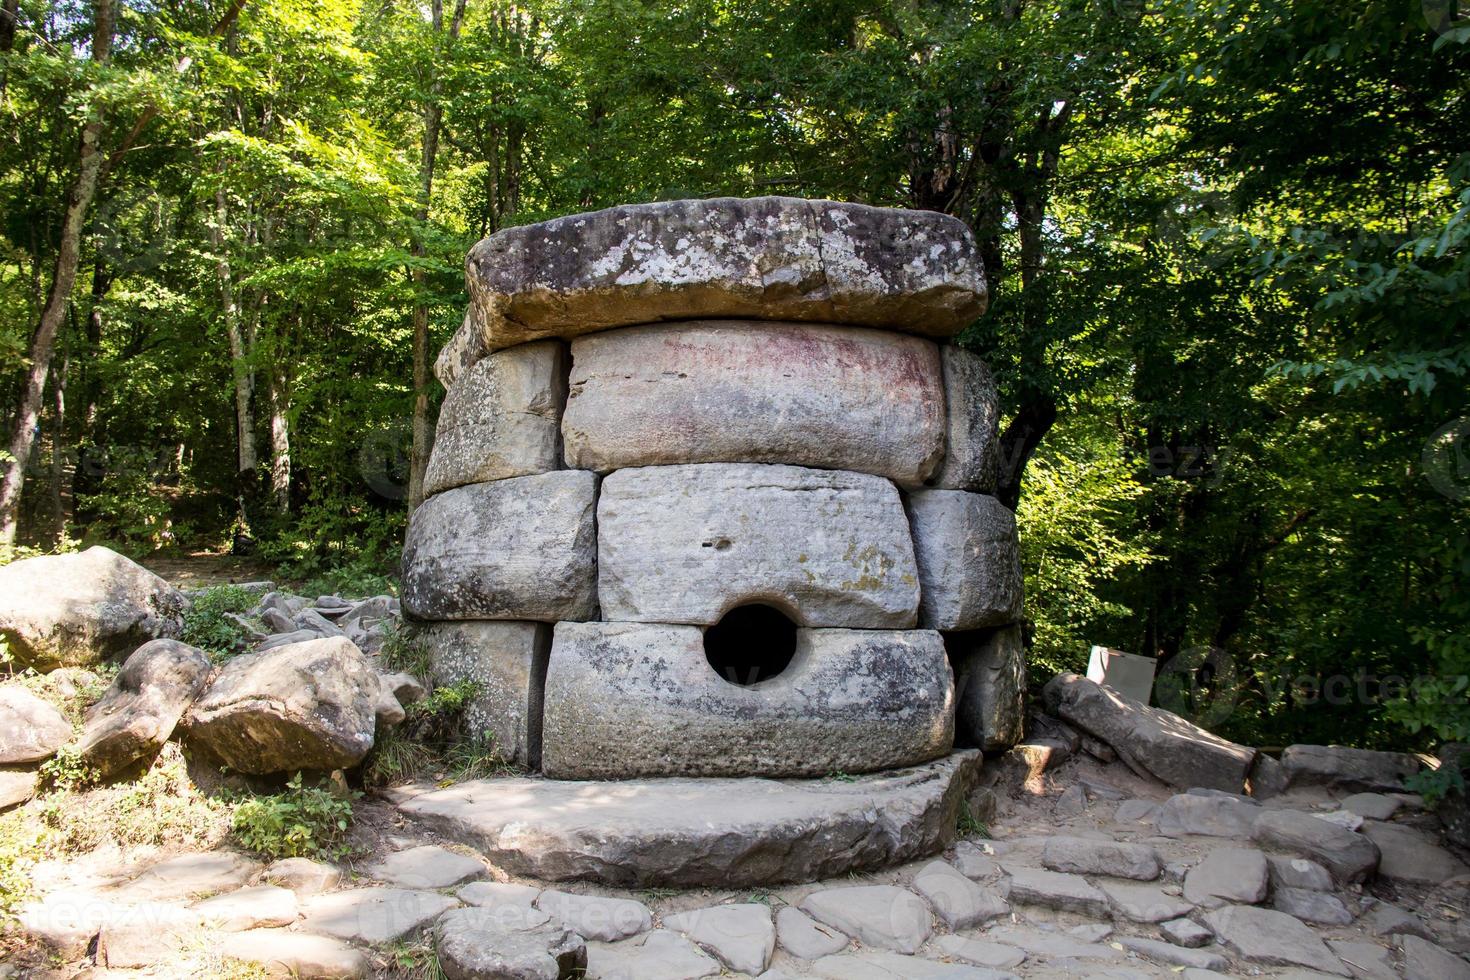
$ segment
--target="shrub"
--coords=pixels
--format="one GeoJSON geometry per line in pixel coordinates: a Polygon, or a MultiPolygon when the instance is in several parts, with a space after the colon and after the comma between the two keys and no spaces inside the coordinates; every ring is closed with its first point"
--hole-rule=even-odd
{"type": "Polygon", "coordinates": [[[405,722],[380,737],[364,769],[364,779],[371,785],[382,785],[430,776],[451,781],[479,778],[509,769],[496,747],[493,735],[465,731],[464,712],[480,690],[480,684],[467,680],[437,688],[423,699],[407,707],[405,722]]]}
{"type": "Polygon", "coordinates": [[[380,659],[392,671],[405,672],[421,679],[431,677],[432,667],[429,648],[418,639],[413,627],[394,620],[389,625],[379,652],[380,659]]]}
{"type": "Polygon", "coordinates": [[[32,895],[32,869],[39,844],[36,829],[16,813],[0,817],[0,923],[13,914],[32,895]]]}
{"type": "Polygon", "coordinates": [[[272,858],[303,856],[337,858],[349,853],[346,838],[353,816],[352,798],[340,798],[328,788],[306,786],[299,771],[288,783],[285,793],[248,797],[237,804],[233,819],[233,831],[245,848],[272,858]]]}
{"type": "Polygon", "coordinates": [[[232,656],[249,649],[249,630],[230,616],[243,614],[255,606],[259,598],[252,592],[234,585],[212,587],[195,596],[191,606],[185,613],[182,640],[205,651],[216,659],[232,656]]]}

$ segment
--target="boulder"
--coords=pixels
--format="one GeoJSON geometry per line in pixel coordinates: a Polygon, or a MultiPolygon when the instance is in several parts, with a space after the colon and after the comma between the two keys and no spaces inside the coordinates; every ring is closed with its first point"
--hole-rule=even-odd
{"type": "Polygon", "coordinates": [[[699,627],[611,623],[558,623],[546,677],[542,769],[555,779],[614,779],[641,776],[820,776],[833,772],[868,772],[922,763],[947,753],[953,744],[953,695],[951,678],[941,636],[928,631],[796,630],[795,653],[784,672],[753,684],[720,675],[707,659],[699,627]]]}
{"type": "Polygon", "coordinates": [[[23,665],[45,672],[64,666],[86,666],[106,659],[120,659],[151,639],[178,636],[182,628],[182,614],[188,603],[184,596],[162,579],[114,551],[98,546],[79,553],[35,557],[0,567],[0,635],[8,641],[10,653],[23,665]]]}
{"type": "Polygon", "coordinates": [[[1080,676],[1064,672],[1046,684],[1043,694],[1048,710],[1109,744],[1132,770],[1181,788],[1204,787],[1238,793],[1243,787],[1257,750],[1222,739],[1168,711],[1147,706],[1080,676]]]}
{"type": "Polygon", "coordinates": [[[233,769],[250,774],[351,768],[360,762],[373,745],[379,678],[362,653],[347,639],[333,636],[237,657],[227,662],[213,683],[189,711],[189,739],[233,769]]]}
{"type": "Polygon", "coordinates": [[[161,639],[144,644],[127,659],[106,694],[88,710],[78,750],[84,762],[105,779],[157,753],[171,736],[184,713],[204,689],[212,666],[203,651],[175,640],[161,639]]]}
{"type": "Polygon", "coordinates": [[[935,337],[953,336],[983,314],[988,296],[974,238],[961,221],[938,213],[778,197],[673,201],[616,207],[503,230],[475,245],[466,262],[471,311],[435,367],[445,384],[487,352],[543,337],[569,338],[613,327],[673,320],[748,318],[884,327],[935,337]]]}
{"type": "Polygon", "coordinates": [[[1409,934],[1402,939],[1402,963],[1404,976],[1421,980],[1470,980],[1470,964],[1434,943],[1409,934]]]}
{"type": "Polygon", "coordinates": [[[1165,892],[1159,886],[1111,881],[1102,881],[1097,885],[1107,897],[1116,914],[1131,921],[1145,923],[1164,923],[1186,917],[1193,909],[1193,904],[1165,892]]]}
{"type": "Polygon", "coordinates": [[[1470,873],[1470,869],[1454,853],[1439,845],[1423,832],[1400,824],[1369,821],[1363,825],[1362,834],[1378,848],[1381,856],[1377,871],[1379,876],[1397,882],[1424,885],[1439,885],[1453,878],[1470,873]]]}
{"type": "Polygon", "coordinates": [[[625,467],[712,462],[776,463],[871,473],[916,488],[932,474],[944,451],[944,400],[938,348],[928,340],[875,330],[753,321],[699,321],[629,328],[575,340],[570,393],[562,425],[568,465],[604,473],[625,467]]]}
{"type": "Polygon", "coordinates": [[[963,630],[1000,626],[1015,622],[1020,616],[1022,601],[1022,575],[1015,515],[994,497],[953,490],[923,490],[909,494],[908,506],[921,588],[918,623],[926,629],[963,630]]]}
{"type": "Polygon", "coordinates": [[[1156,851],[1148,845],[1054,835],[1047,838],[1042,853],[1042,863],[1050,870],[1069,874],[1100,875],[1146,881],[1157,880],[1163,865],[1156,851]]]}
{"type": "Polygon", "coordinates": [[[429,495],[460,486],[548,472],[559,468],[560,416],[566,400],[565,348],[559,342],[541,341],[504,350],[482,359],[452,385],[441,407],[432,453],[424,477],[424,494],[429,495]]]}
{"type": "Polygon", "coordinates": [[[439,963],[448,980],[567,980],[581,975],[587,964],[587,950],[583,938],[551,918],[547,913],[534,908],[459,908],[445,913],[434,926],[435,947],[439,963]]]}
{"type": "Polygon", "coordinates": [[[1035,905],[1097,918],[1107,918],[1111,912],[1108,897],[1080,875],[1037,869],[1019,865],[1005,864],[1004,869],[1009,877],[1009,900],[1014,904],[1035,905]]]}
{"type": "Polygon", "coordinates": [[[999,468],[999,446],[997,438],[999,411],[998,390],[988,366],[979,356],[958,346],[946,345],[941,348],[942,370],[946,409],[946,446],[943,464],[928,484],[936,488],[989,493],[995,489],[999,468]]]}
{"type": "Polygon", "coordinates": [[[1338,976],[1351,976],[1350,971],[1311,929],[1290,915],[1274,910],[1246,906],[1232,905],[1207,913],[1203,919],[1220,942],[1251,962],[1279,966],[1299,966],[1338,976]]]}
{"type": "Polygon", "coordinates": [[[72,726],[53,705],[17,683],[0,685],[0,765],[16,765],[41,762],[55,754],[72,736],[72,726]]]}
{"type": "Polygon", "coordinates": [[[444,491],[425,501],[411,518],[402,558],[402,603],[407,615],[422,620],[583,620],[591,618],[596,607],[596,534],[594,523],[597,476],[586,471],[560,471],[466,486],[444,491]]]}
{"type": "Polygon", "coordinates": [[[1261,811],[1259,805],[1227,796],[1205,796],[1187,793],[1174,795],[1160,807],[1155,823],[1158,833],[1169,838],[1191,835],[1244,839],[1250,838],[1255,819],[1261,811]]]}
{"type": "Polygon", "coordinates": [[[1377,868],[1380,856],[1377,846],[1368,838],[1301,811],[1266,809],[1257,816],[1252,829],[1253,839],[1262,846],[1306,856],[1327,868],[1339,882],[1348,883],[1362,881],[1377,868]]]}
{"type": "Polygon", "coordinates": [[[590,879],[621,887],[650,886],[734,888],[776,882],[807,881],[900,863],[936,853],[954,839],[960,804],[979,769],[980,753],[969,751],[911,769],[840,779],[786,781],[756,778],[628,780],[599,784],[592,798],[587,783],[536,778],[475,780],[396,799],[399,810],[426,828],[474,847],[494,866],[512,874],[548,880],[590,879]]]}
{"type": "Polygon", "coordinates": [[[1184,884],[1184,896],[1189,902],[1210,908],[1229,903],[1253,905],[1264,900],[1268,894],[1269,882],[1268,863],[1261,851],[1250,848],[1219,848],[1209,852],[1202,861],[1188,871],[1184,884]]]}
{"type": "Polygon", "coordinates": [[[1274,887],[1272,895],[1272,905],[1276,910],[1284,912],[1306,922],[1339,926],[1351,924],[1355,917],[1342,900],[1335,895],[1323,891],[1285,887],[1274,887]]]}
{"type": "Polygon", "coordinates": [[[871,475],[778,465],[713,463],[620,470],[605,478],[598,507],[598,591],[604,620],[710,625],[741,603],[773,604],[804,626],[902,630],[915,626],[920,586],[908,524],[898,493],[889,481],[871,475]]]}
{"type": "Polygon", "coordinates": [[[1417,758],[1409,753],[1385,752],[1335,746],[1307,745],[1291,745],[1282,753],[1281,762],[1291,785],[1325,785],[1348,790],[1374,792],[1392,792],[1405,790],[1405,780],[1419,771],[1421,766],[1417,758]]]}
{"type": "Polygon", "coordinates": [[[31,770],[0,768],[0,812],[32,799],[36,793],[38,779],[36,771],[31,770]]]}
{"type": "Polygon", "coordinates": [[[551,627],[542,623],[506,621],[464,621],[424,624],[414,627],[414,640],[428,649],[434,681],[443,686],[471,680],[478,688],[466,706],[463,718],[466,734],[485,741],[505,761],[537,769],[541,763],[541,743],[543,688],[551,643],[551,627]]]}

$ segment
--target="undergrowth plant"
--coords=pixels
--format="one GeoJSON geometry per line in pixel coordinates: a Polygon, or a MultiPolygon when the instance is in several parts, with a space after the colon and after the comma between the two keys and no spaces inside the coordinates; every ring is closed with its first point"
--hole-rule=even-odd
{"type": "Polygon", "coordinates": [[[248,796],[236,804],[232,824],[235,836],[247,849],[272,858],[291,857],[341,858],[351,851],[345,840],[353,819],[353,801],[360,793],[344,799],[326,786],[306,786],[299,771],[288,782],[284,793],[248,796]]]}
{"type": "Polygon", "coordinates": [[[423,778],[432,778],[442,783],[451,783],[503,773],[510,769],[499,751],[492,733],[468,731],[465,721],[466,710],[482,688],[477,682],[466,680],[436,688],[430,694],[406,708],[404,722],[381,735],[364,769],[364,780],[371,785],[386,785],[423,778]]]}
{"type": "Polygon", "coordinates": [[[249,648],[250,629],[231,617],[244,615],[257,604],[259,597],[252,591],[231,584],[207,589],[195,596],[191,605],[184,615],[184,625],[181,638],[184,642],[199,648],[216,660],[236,655],[249,648]]]}

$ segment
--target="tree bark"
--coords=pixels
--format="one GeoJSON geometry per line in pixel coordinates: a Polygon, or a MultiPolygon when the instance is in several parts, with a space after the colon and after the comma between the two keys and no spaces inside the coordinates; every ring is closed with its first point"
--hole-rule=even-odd
{"type": "Polygon", "coordinates": [[[19,0],[3,0],[3,6],[0,6],[0,54],[13,50],[18,17],[18,8],[19,0]]]}
{"type": "MultiPolygon", "coordinates": [[[[429,418],[429,309],[424,295],[427,278],[421,264],[413,269],[412,278],[417,298],[412,314],[414,395],[408,500],[410,514],[422,500],[424,475],[427,469],[433,434],[429,418]]],[[[442,76],[436,75],[424,113],[419,204],[415,216],[421,228],[428,221],[442,117],[442,76]]],[[[441,56],[447,56],[458,38],[463,21],[467,0],[457,0],[441,56]]],[[[444,33],[442,0],[432,0],[432,25],[436,42],[444,33]]],[[[420,234],[413,244],[412,252],[418,258],[426,257],[428,251],[420,234]]]]}
{"type": "MultiPolygon", "coordinates": [[[[0,486],[0,545],[14,545],[24,474],[35,445],[37,422],[57,334],[65,317],[79,262],[82,233],[94,198],[103,157],[100,142],[104,119],[100,108],[94,105],[90,110],[80,136],[77,177],[68,194],[55,269],[47,299],[30,344],[30,361],[22,387],[9,448],[8,466],[0,486]]],[[[114,28],[112,0],[97,0],[91,59],[100,66],[109,60],[114,28]]]]}
{"type": "Polygon", "coordinates": [[[271,471],[272,496],[276,510],[282,514],[288,513],[290,506],[291,455],[289,423],[290,396],[289,383],[284,366],[277,362],[270,374],[270,429],[272,454],[271,471]]]}
{"type": "Polygon", "coordinates": [[[225,239],[228,216],[225,193],[222,187],[215,191],[215,219],[210,226],[210,240],[215,252],[216,272],[231,359],[234,386],[237,441],[237,474],[245,485],[252,483],[257,461],[254,431],[254,410],[255,374],[249,363],[253,353],[241,327],[239,311],[225,239]]]}

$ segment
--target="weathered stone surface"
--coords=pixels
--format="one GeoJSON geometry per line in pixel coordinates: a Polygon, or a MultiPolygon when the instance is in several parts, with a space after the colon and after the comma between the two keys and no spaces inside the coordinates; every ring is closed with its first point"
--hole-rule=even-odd
{"type": "Polygon", "coordinates": [[[449,888],[469,880],[486,876],[486,869],[483,863],[472,857],[433,845],[423,845],[392,853],[367,868],[367,873],[380,881],[405,888],[434,889],[449,888]]]}
{"type": "Polygon", "coordinates": [[[1149,923],[1165,922],[1187,916],[1193,909],[1192,904],[1165,892],[1157,886],[1108,881],[1099,881],[1098,886],[1107,897],[1115,912],[1122,917],[1136,922],[1149,923]]]}
{"type": "Polygon", "coordinates": [[[699,627],[618,623],[558,623],[546,678],[543,769],[550,778],[565,779],[669,775],[716,776],[820,776],[836,771],[859,773],[921,763],[945,754],[953,744],[953,697],[949,667],[940,635],[929,631],[797,630],[795,655],[788,667],[777,676],[746,686],[720,676],[707,660],[699,627]]]}
{"type": "Polygon", "coordinates": [[[701,950],[688,939],[668,930],[656,930],[640,938],[610,945],[598,943],[588,946],[587,980],[695,980],[719,975],[721,969],[718,961],[701,950]]]}
{"type": "Polygon", "coordinates": [[[1356,918],[1338,896],[1321,891],[1288,887],[1276,887],[1272,895],[1272,907],[1307,922],[1328,925],[1348,925],[1356,918]]]}
{"type": "Polygon", "coordinates": [[[988,493],[994,490],[998,474],[999,448],[997,433],[999,410],[998,390],[988,366],[974,353],[953,345],[941,347],[942,371],[946,410],[946,442],[944,460],[938,472],[928,483],[936,488],[988,493]]]}
{"type": "Polygon", "coordinates": [[[457,487],[429,498],[413,513],[402,557],[402,601],[405,614],[421,620],[583,620],[591,618],[596,605],[596,537],[594,519],[597,477],[586,471],[561,471],[457,487]]]}
{"type": "Polygon", "coordinates": [[[551,627],[543,623],[507,621],[449,621],[414,626],[414,638],[428,650],[434,678],[441,686],[469,680],[477,685],[476,693],[465,707],[464,722],[468,734],[493,740],[494,751],[505,760],[534,768],[540,766],[543,689],[551,643],[551,627]]]}
{"type": "Polygon", "coordinates": [[[1170,943],[1187,948],[1196,948],[1206,945],[1214,938],[1214,933],[1190,919],[1183,917],[1160,923],[1160,932],[1170,943]]]}
{"type": "Polygon", "coordinates": [[[908,495],[908,506],[921,587],[919,622],[922,627],[947,630],[964,630],[1005,625],[1019,619],[1022,601],[1022,578],[1015,515],[994,497],[954,490],[921,490],[908,495]]]}
{"type": "Polygon", "coordinates": [[[944,861],[936,860],[924,866],[914,878],[913,889],[925,899],[950,930],[967,929],[1010,912],[1010,905],[994,890],[977,884],[944,861]]]}
{"type": "Polygon", "coordinates": [[[621,470],[605,478],[598,507],[598,592],[604,620],[712,625],[736,605],[761,601],[787,611],[801,626],[910,629],[916,623],[920,584],[907,520],[897,491],[889,481],[871,475],[776,465],[712,463],[621,470]]]}
{"type": "Polygon", "coordinates": [[[459,486],[548,472],[559,468],[560,417],[566,398],[565,349],[556,341],[541,341],[500,351],[479,361],[450,387],[439,413],[435,441],[424,479],[424,493],[430,495],[459,486]]]}
{"type": "Polygon", "coordinates": [[[0,685],[0,765],[14,765],[40,762],[50,757],[72,737],[72,727],[52,704],[16,683],[0,685]]]}
{"type": "Polygon", "coordinates": [[[653,926],[651,912],[641,903],[633,900],[576,894],[554,890],[545,890],[537,899],[535,906],[586,939],[604,941],[615,941],[647,931],[653,926]]]}
{"type": "Polygon", "coordinates": [[[25,802],[34,796],[37,788],[37,774],[34,770],[0,769],[0,811],[7,809],[25,802]]]}
{"type": "Polygon", "coordinates": [[[1359,793],[1348,796],[1340,801],[1342,809],[1370,820],[1387,821],[1402,807],[1402,801],[1394,797],[1377,793],[1359,793]]]}
{"type": "Polygon", "coordinates": [[[583,938],[559,923],[554,923],[547,913],[528,908],[502,906],[497,908],[460,908],[445,913],[434,926],[435,947],[439,962],[448,980],[567,980],[581,975],[587,964],[587,949],[583,938]]]}
{"type": "Polygon", "coordinates": [[[1259,752],[1252,765],[1247,782],[1247,788],[1250,795],[1257,800],[1266,800],[1281,795],[1289,788],[1289,780],[1287,774],[1280,761],[1264,752],[1259,752]]]}
{"type": "Polygon", "coordinates": [[[1019,966],[1026,958],[1025,953],[1011,946],[950,934],[937,937],[933,944],[935,949],[947,958],[956,959],[972,965],[1001,970],[1019,966]]]}
{"type": "Polygon", "coordinates": [[[23,665],[45,672],[64,666],[86,666],[102,660],[120,658],[153,638],[177,636],[182,628],[182,613],[188,601],[167,582],[116,552],[98,545],[80,553],[42,556],[18,561],[0,568],[0,635],[8,641],[10,653],[23,665]]]}
{"type": "MultiPolygon", "coordinates": [[[[1008,926],[991,930],[986,934],[989,939],[1021,949],[1033,960],[1075,959],[1088,960],[1121,960],[1124,954],[1110,946],[1089,940],[1073,938],[1063,934],[1020,926],[1008,926]]],[[[1104,971],[1088,965],[1086,974],[1089,978],[1098,975],[1103,975],[1104,971]]],[[[1076,971],[1076,964],[1068,964],[1076,971]]]]}
{"type": "Polygon", "coordinates": [[[126,901],[167,901],[201,897],[234,890],[245,884],[258,867],[254,862],[226,850],[183,854],[155,863],[120,888],[117,895],[126,901]]]}
{"type": "Polygon", "coordinates": [[[459,888],[455,894],[462,901],[470,905],[491,907],[489,906],[515,905],[528,908],[534,905],[542,892],[542,888],[511,883],[484,881],[476,881],[459,888]]]}
{"type": "Polygon", "coordinates": [[[1362,834],[1376,845],[1381,856],[1377,871],[1380,876],[1394,881],[1435,885],[1470,872],[1464,863],[1449,850],[1440,846],[1422,832],[1409,827],[1369,820],[1362,826],[1362,834]]]}
{"type": "Polygon", "coordinates": [[[272,976],[286,976],[310,980],[355,980],[369,975],[369,963],[364,953],[337,939],[293,932],[285,929],[262,929],[232,934],[221,938],[218,949],[222,957],[262,966],[272,976]]]}
{"type": "Polygon", "coordinates": [[[789,905],[781,908],[774,918],[779,944],[788,953],[802,959],[815,959],[838,952],[849,945],[849,938],[836,929],[817,922],[798,908],[789,905]]]}
{"type": "Polygon", "coordinates": [[[1402,943],[1404,976],[1421,980],[1470,980],[1470,964],[1436,944],[1415,936],[1404,936],[1402,943]]]}
{"type": "Polygon", "coordinates": [[[889,952],[864,950],[862,951],[825,957],[812,964],[811,976],[832,980],[1017,980],[1013,974],[983,968],[950,963],[945,963],[889,952]]]}
{"type": "Polygon", "coordinates": [[[936,213],[777,197],[675,201],[617,207],[504,230],[474,246],[466,263],[472,311],[435,368],[445,383],[486,352],[546,336],[572,337],[608,328],[661,321],[725,317],[832,323],[891,328],[936,337],[953,336],[984,312],[988,294],[973,237],[960,221],[936,213]]]}
{"type": "Polygon", "coordinates": [[[1404,909],[1391,903],[1381,901],[1376,904],[1364,915],[1363,920],[1370,932],[1374,935],[1386,938],[1405,935],[1413,935],[1428,939],[1433,938],[1433,934],[1423,920],[1404,909]]]}
{"type": "Polygon", "coordinates": [[[1155,822],[1159,834],[1170,837],[1193,835],[1244,839],[1250,836],[1254,821],[1261,811],[1259,806],[1226,796],[1206,796],[1195,794],[1177,794],[1166,801],[1160,809],[1155,822]]]}
{"type": "Polygon", "coordinates": [[[313,895],[336,888],[341,880],[341,871],[334,866],[302,857],[279,860],[271,864],[264,873],[264,880],[302,895],[313,895]]]}
{"type": "Polygon", "coordinates": [[[733,971],[754,975],[763,972],[770,962],[776,944],[776,933],[770,908],[758,902],[717,906],[664,916],[664,929],[681,933],[717,958],[733,971]]]}
{"type": "Polygon", "coordinates": [[[1199,864],[1189,870],[1184,883],[1184,897],[1194,904],[1212,908],[1229,903],[1254,904],[1264,900],[1268,892],[1269,878],[1268,866],[1264,855],[1258,850],[1246,848],[1218,848],[1208,853],[1199,864]]]}
{"type": "Polygon", "coordinates": [[[1319,891],[1330,891],[1333,887],[1332,875],[1326,868],[1314,861],[1303,858],[1296,858],[1273,855],[1268,855],[1267,859],[1269,872],[1273,889],[1284,888],[1309,889],[1319,891]]]}
{"type": "Polygon", "coordinates": [[[1336,940],[1329,939],[1327,943],[1332,952],[1337,955],[1359,980],[1398,980],[1398,973],[1394,970],[1391,951],[1374,943],[1336,940]]]}
{"type": "Polygon", "coordinates": [[[943,454],[945,398],[938,349],[931,341],[899,334],[844,327],[751,321],[700,321],[624,329],[574,341],[570,394],[562,426],[568,465],[604,473],[626,467],[713,462],[775,463],[870,473],[916,487],[930,477],[943,454]]]}
{"type": "Polygon", "coordinates": [[[1283,752],[1281,762],[1292,785],[1328,785],[1341,788],[1373,792],[1403,791],[1405,780],[1419,771],[1420,763],[1414,756],[1407,753],[1385,752],[1335,746],[1307,745],[1291,745],[1283,752]]]}
{"type": "MultiPolygon", "coordinates": [[[[961,841],[955,845],[952,863],[955,868],[967,877],[976,880],[992,878],[998,874],[1000,870],[991,853],[987,852],[984,845],[969,841],[961,841]]],[[[992,849],[995,845],[989,845],[992,849]]]]}
{"type": "Polygon", "coordinates": [[[253,774],[349,768],[359,763],[373,746],[379,678],[362,653],[349,640],[339,637],[314,640],[230,659],[189,713],[189,738],[235,770],[253,774]]]}
{"type": "Polygon", "coordinates": [[[1323,865],[1340,881],[1346,883],[1361,881],[1375,870],[1379,861],[1378,847],[1367,838],[1300,811],[1288,810],[1265,810],[1256,817],[1252,832],[1254,840],[1265,847],[1289,851],[1305,856],[1323,865]]]}
{"type": "Polygon", "coordinates": [[[471,781],[401,799],[400,810],[443,835],[472,845],[498,868],[547,880],[591,879],[622,886],[739,886],[787,881],[807,881],[892,864],[935,853],[953,839],[960,802],[978,769],[979,754],[970,750],[912,769],[842,780],[690,779],[631,780],[601,784],[522,778],[471,781]]]}
{"type": "Polygon", "coordinates": [[[315,896],[304,903],[303,917],[298,926],[301,931],[329,935],[355,943],[378,944],[393,942],[418,931],[458,904],[454,899],[432,892],[385,888],[363,888],[315,896]]]}
{"type": "Polygon", "coordinates": [[[867,945],[913,954],[921,947],[932,932],[930,908],[913,893],[889,884],[826,889],[812,893],[800,903],[801,911],[867,945]]]}
{"type": "Polygon", "coordinates": [[[1188,948],[1157,940],[1141,937],[1125,936],[1118,940],[1123,948],[1150,960],[1176,966],[1221,971],[1228,969],[1228,960],[1218,953],[1194,948],[1188,948]]]}
{"type": "Polygon", "coordinates": [[[128,969],[152,966],[175,955],[186,944],[197,939],[201,931],[201,918],[196,912],[165,904],[145,903],[117,910],[101,928],[98,936],[96,957],[98,964],[111,969],[128,969]]]}
{"type": "Polygon", "coordinates": [[[1051,836],[1046,839],[1042,854],[1042,863],[1050,870],[1072,874],[1101,875],[1147,881],[1158,878],[1162,864],[1156,851],[1148,845],[1077,837],[1051,836]]]}
{"type": "Polygon", "coordinates": [[[212,667],[203,651],[174,640],[158,639],[143,645],[127,659],[106,694],[87,711],[85,728],[78,747],[82,759],[105,778],[155,754],[169,738],[185,712],[203,690],[212,667]]]}
{"type": "Polygon", "coordinates": [[[947,634],[944,640],[955,672],[956,738],[959,743],[998,752],[1015,745],[1023,738],[1027,671],[1021,628],[1017,624],[990,630],[947,634]]]}
{"type": "Polygon", "coordinates": [[[1082,876],[1011,865],[1002,865],[1009,876],[1009,899],[1014,904],[1035,905],[1102,918],[1107,917],[1111,910],[1105,894],[1090,884],[1082,876]]]}
{"type": "Polygon", "coordinates": [[[1257,750],[1226,741],[1165,710],[1149,707],[1075,674],[1060,674],[1046,685],[1044,695],[1048,710],[1111,745],[1130,768],[1183,789],[1198,786],[1238,793],[1242,788],[1257,750]]]}
{"type": "Polygon", "coordinates": [[[257,928],[287,926],[297,920],[298,904],[295,894],[287,888],[267,884],[242,889],[198,902],[191,908],[212,928],[230,932],[237,932],[257,928]]]}
{"type": "Polygon", "coordinates": [[[1350,976],[1350,972],[1313,931],[1291,916],[1281,912],[1248,906],[1230,905],[1205,914],[1205,923],[1216,935],[1219,941],[1250,961],[1266,965],[1301,966],[1339,976],[1350,976]]]}

